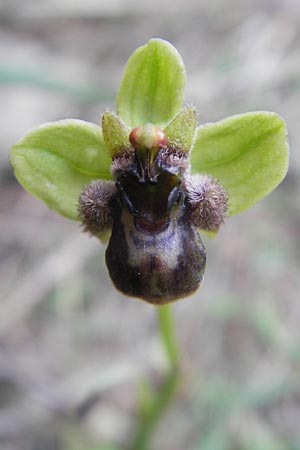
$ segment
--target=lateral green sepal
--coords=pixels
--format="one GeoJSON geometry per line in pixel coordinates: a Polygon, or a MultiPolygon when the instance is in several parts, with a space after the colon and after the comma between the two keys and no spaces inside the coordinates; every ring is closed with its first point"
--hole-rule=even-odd
{"type": "Polygon", "coordinates": [[[46,203],[48,207],[63,215],[78,220],[78,197],[84,186],[92,180],[101,178],[110,179],[110,168],[111,160],[104,144],[101,128],[97,125],[79,120],[66,119],[62,121],[47,123],[26,133],[23,138],[12,147],[11,154],[11,163],[16,177],[22,186],[28,191],[46,203]]]}
{"type": "Polygon", "coordinates": [[[287,132],[284,120],[277,114],[270,112],[251,112],[244,114],[232,116],[219,122],[206,124],[197,129],[196,137],[191,156],[191,165],[192,173],[203,173],[212,175],[225,187],[229,196],[229,207],[228,214],[233,215],[250,207],[273,190],[285,177],[288,167],[288,153],[287,132]]]}

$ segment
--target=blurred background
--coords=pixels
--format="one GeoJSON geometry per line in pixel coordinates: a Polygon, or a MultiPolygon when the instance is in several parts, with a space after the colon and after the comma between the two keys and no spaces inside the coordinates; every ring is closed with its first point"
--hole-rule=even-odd
{"type": "Polygon", "coordinates": [[[198,106],[200,123],[219,120],[226,116],[253,110],[273,110],[286,118],[291,146],[290,170],[287,178],[274,192],[250,210],[230,219],[214,239],[203,238],[207,249],[208,259],[205,284],[193,297],[174,304],[177,333],[183,356],[183,379],[177,396],[155,433],[153,450],[300,450],[300,444],[300,158],[300,2],[296,0],[184,0],[140,2],[136,0],[1,0],[0,5],[0,308],[0,450],[106,450],[127,448],[136,425],[137,384],[145,376],[157,382],[166,364],[158,338],[155,308],[140,301],[124,297],[113,289],[104,262],[105,247],[96,240],[82,234],[78,224],[58,216],[24,191],[14,178],[9,163],[9,147],[29,129],[44,122],[72,117],[99,123],[102,111],[115,108],[114,99],[126,60],[135,49],[153,37],[161,37],[171,41],[181,53],[188,72],[186,100],[198,106]]]}

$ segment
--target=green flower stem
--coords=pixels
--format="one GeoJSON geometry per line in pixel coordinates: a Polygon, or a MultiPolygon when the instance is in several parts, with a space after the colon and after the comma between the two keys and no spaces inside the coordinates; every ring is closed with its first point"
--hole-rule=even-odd
{"type": "Polygon", "coordinates": [[[140,413],[138,428],[130,450],[149,450],[152,436],[158,425],[161,417],[168,408],[176,394],[178,383],[180,378],[179,363],[179,350],[175,336],[174,323],[171,305],[165,305],[157,308],[159,329],[161,338],[169,364],[169,369],[162,382],[159,388],[152,391],[151,400],[144,404],[144,411],[140,413]]]}
{"type": "Polygon", "coordinates": [[[164,305],[157,308],[158,312],[158,316],[159,328],[162,341],[171,368],[176,368],[179,362],[179,350],[177,342],[175,336],[174,325],[174,321],[171,306],[169,305],[164,305]]]}
{"type": "Polygon", "coordinates": [[[132,446],[130,446],[130,450],[150,450],[151,438],[159,423],[160,418],[167,409],[176,393],[179,379],[179,370],[174,369],[169,371],[159,389],[154,393],[156,394],[151,406],[147,412],[148,413],[143,415],[139,418],[140,422],[132,446]]]}

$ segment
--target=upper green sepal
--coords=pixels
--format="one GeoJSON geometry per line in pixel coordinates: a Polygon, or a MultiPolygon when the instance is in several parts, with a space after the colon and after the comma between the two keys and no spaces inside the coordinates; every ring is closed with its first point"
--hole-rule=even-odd
{"type": "Polygon", "coordinates": [[[182,106],[185,81],[185,67],[180,55],[174,47],[167,41],[160,39],[151,39],[147,44],[139,48],[132,54],[127,63],[118,93],[117,100],[117,111],[123,121],[133,128],[146,123],[152,123],[161,127],[165,127],[168,123],[180,110],[182,106]]]}
{"type": "Polygon", "coordinates": [[[213,175],[225,188],[229,195],[229,205],[228,214],[233,215],[250,207],[263,197],[271,192],[285,177],[288,167],[288,153],[287,132],[284,120],[277,114],[270,112],[252,112],[244,114],[232,116],[219,122],[206,124],[198,128],[194,145],[191,155],[191,163],[192,173],[203,173],[213,175]]]}
{"type": "Polygon", "coordinates": [[[94,124],[78,120],[67,120],[61,121],[45,124],[26,133],[24,137],[13,146],[11,152],[11,163],[16,177],[22,186],[31,193],[42,200],[52,209],[59,213],[72,219],[78,219],[78,199],[82,188],[92,180],[101,178],[110,179],[110,166],[111,162],[109,154],[105,148],[101,128],[94,124]]]}

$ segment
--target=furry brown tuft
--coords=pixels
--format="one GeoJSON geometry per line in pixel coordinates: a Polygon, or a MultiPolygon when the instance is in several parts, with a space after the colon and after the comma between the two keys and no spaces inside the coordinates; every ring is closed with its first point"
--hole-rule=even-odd
{"type": "Polygon", "coordinates": [[[186,169],[188,165],[188,160],[186,152],[183,151],[177,148],[168,147],[164,149],[162,149],[161,158],[163,163],[168,165],[171,166],[180,167],[184,169],[186,169]]]}
{"type": "Polygon", "coordinates": [[[135,160],[135,154],[133,150],[131,151],[126,150],[121,154],[120,155],[113,158],[110,171],[112,176],[115,177],[121,172],[132,166],[135,160]]]}
{"type": "Polygon", "coordinates": [[[224,222],[226,216],[228,196],[223,186],[214,178],[208,175],[191,175],[186,177],[185,184],[189,202],[191,209],[191,218],[194,225],[206,230],[217,231],[222,223],[224,222]]]}
{"type": "Polygon", "coordinates": [[[96,234],[112,227],[112,222],[110,202],[113,196],[116,192],[116,188],[115,183],[111,181],[97,180],[98,181],[93,181],[86,186],[81,193],[79,199],[79,212],[84,227],[84,231],[90,232],[92,234],[96,234]]]}

